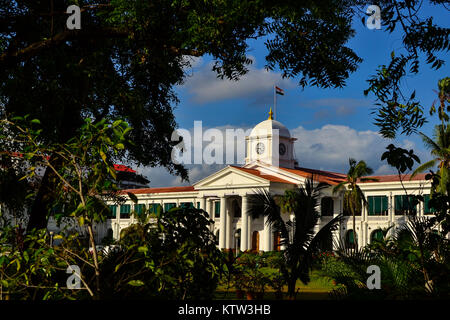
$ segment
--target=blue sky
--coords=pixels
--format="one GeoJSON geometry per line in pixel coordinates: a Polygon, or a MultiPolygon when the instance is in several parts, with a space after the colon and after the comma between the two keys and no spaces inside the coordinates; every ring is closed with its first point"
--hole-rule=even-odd
{"type": "MultiPolygon", "coordinates": [[[[248,54],[255,61],[250,67],[250,72],[238,82],[217,79],[215,74],[211,70],[211,60],[208,56],[195,60],[189,77],[184,84],[176,89],[181,102],[174,111],[179,128],[192,129],[194,121],[202,121],[204,128],[240,128],[247,129],[266,119],[269,109],[273,104],[273,84],[277,85],[285,90],[285,95],[277,97],[277,119],[285,125],[298,140],[296,144],[296,155],[301,166],[334,171],[346,172],[349,157],[364,160],[373,168],[376,174],[389,174],[393,170],[379,160],[389,142],[405,148],[413,148],[423,162],[430,158],[418,136],[400,136],[394,141],[382,139],[377,133],[378,129],[373,123],[373,116],[370,112],[374,102],[374,97],[370,95],[365,97],[363,92],[367,87],[367,80],[381,64],[389,64],[390,52],[401,53],[401,35],[397,33],[390,34],[382,30],[367,29],[359,19],[354,21],[355,35],[348,44],[363,60],[356,72],[350,75],[344,88],[338,89],[322,89],[308,86],[303,89],[297,85],[298,79],[282,79],[279,71],[267,72],[264,68],[266,51],[263,39],[249,42],[250,48],[248,54]]],[[[419,74],[407,78],[402,87],[407,93],[416,90],[416,97],[427,109],[436,97],[437,80],[449,75],[449,69],[447,64],[437,71],[432,70],[423,63],[419,74]]],[[[150,187],[186,185],[162,168],[139,168],[139,170],[151,180],[150,187]]],[[[193,183],[219,169],[220,165],[198,165],[190,167],[190,182],[193,183]]],[[[449,26],[448,12],[427,6],[423,14],[433,15],[435,21],[444,26],[449,26]]],[[[431,121],[420,130],[429,136],[437,119],[430,117],[431,121]]],[[[440,55],[442,59],[449,60],[449,53],[440,55]]]]}

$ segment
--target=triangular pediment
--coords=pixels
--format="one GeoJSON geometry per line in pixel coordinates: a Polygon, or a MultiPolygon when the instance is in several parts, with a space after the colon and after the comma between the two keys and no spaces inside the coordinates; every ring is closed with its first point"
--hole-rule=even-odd
{"type": "Polygon", "coordinates": [[[265,179],[232,167],[227,167],[209,176],[194,184],[195,190],[208,189],[230,188],[247,187],[259,187],[268,185],[271,182],[265,179]]]}

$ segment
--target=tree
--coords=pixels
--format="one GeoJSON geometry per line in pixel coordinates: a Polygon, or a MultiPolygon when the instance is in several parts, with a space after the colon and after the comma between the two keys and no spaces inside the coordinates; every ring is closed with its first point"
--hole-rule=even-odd
{"type": "Polygon", "coordinates": [[[395,147],[392,143],[386,148],[389,151],[384,152],[380,160],[386,160],[389,165],[393,167],[397,170],[398,177],[407,198],[407,206],[402,209],[406,209],[408,214],[416,211],[414,209],[419,200],[424,200],[423,196],[419,195],[409,195],[403,183],[403,178],[402,174],[413,169],[414,162],[420,163],[420,159],[414,153],[413,149],[407,150],[399,147],[395,147]]]}
{"type": "MultiPolygon", "coordinates": [[[[81,1],[67,0],[32,0],[18,1],[0,0],[0,64],[2,72],[0,76],[0,111],[2,118],[30,114],[31,118],[39,118],[43,128],[41,136],[48,144],[64,142],[75,136],[85,117],[91,117],[96,122],[104,118],[123,119],[135,129],[129,135],[134,144],[125,143],[125,149],[117,156],[147,166],[165,166],[169,171],[187,179],[187,172],[181,165],[172,163],[171,150],[178,141],[171,142],[171,135],[176,126],[172,110],[178,101],[173,87],[184,82],[193,57],[210,56],[216,61],[213,68],[219,76],[235,80],[247,72],[251,60],[246,55],[248,48],[247,40],[269,36],[266,45],[269,50],[266,60],[268,69],[280,67],[285,77],[300,77],[299,83],[304,86],[308,83],[322,87],[342,87],[350,73],[355,71],[361,59],[345,44],[353,34],[351,27],[351,8],[345,1],[327,0],[319,5],[314,2],[269,1],[235,1],[213,0],[208,1],[86,0],[81,1]],[[81,7],[81,30],[66,30],[66,9],[72,3],[81,7]]],[[[47,169],[31,209],[28,229],[46,227],[45,208],[54,200],[55,178],[52,170],[47,169]]],[[[62,160],[56,155],[49,155],[52,166],[59,169],[62,160]]]]}
{"type": "Polygon", "coordinates": [[[431,154],[434,158],[418,167],[413,173],[411,177],[412,178],[418,174],[434,167],[437,166],[438,168],[437,174],[439,175],[439,184],[433,186],[436,192],[438,192],[444,195],[448,195],[448,191],[450,186],[449,174],[450,158],[450,127],[446,124],[443,124],[435,126],[433,136],[434,140],[422,133],[419,133],[426,147],[430,150],[431,154]]]}
{"type": "Polygon", "coordinates": [[[439,118],[442,122],[442,123],[450,121],[448,114],[446,113],[450,111],[450,77],[446,77],[439,80],[438,83],[438,91],[436,91],[438,97],[433,103],[430,109],[430,115],[433,115],[437,111],[439,118]],[[436,101],[438,104],[438,110],[436,110],[436,101]]]}
{"type": "Polygon", "coordinates": [[[279,232],[280,236],[280,246],[285,247],[284,252],[285,265],[281,269],[283,275],[287,280],[289,297],[294,298],[296,294],[296,281],[299,279],[306,284],[310,281],[309,271],[312,269],[313,257],[328,240],[332,231],[336,230],[338,224],[342,219],[342,215],[333,218],[317,232],[315,230],[320,217],[318,210],[318,200],[320,192],[326,185],[322,183],[318,184],[314,181],[314,177],[310,177],[304,184],[297,188],[292,190],[286,190],[284,195],[279,197],[277,201],[267,190],[259,190],[249,201],[249,214],[255,218],[262,216],[267,217],[267,226],[271,228],[274,232],[279,232]],[[293,214],[293,220],[283,218],[282,211],[293,214]]]}
{"type": "Polygon", "coordinates": [[[355,214],[357,210],[361,205],[361,201],[367,208],[367,201],[362,191],[358,185],[359,182],[377,181],[377,178],[367,178],[363,177],[373,173],[372,169],[366,165],[366,163],[362,160],[357,163],[355,159],[349,158],[349,164],[350,168],[347,174],[346,180],[333,187],[333,192],[336,193],[345,189],[344,199],[346,202],[344,205],[349,208],[353,217],[353,233],[355,245],[357,247],[355,214]]]}
{"type": "MultiPolygon", "coordinates": [[[[56,178],[52,183],[57,187],[56,199],[57,203],[66,205],[66,213],[54,217],[59,222],[64,217],[73,217],[81,227],[85,226],[88,232],[89,244],[92,249],[93,259],[93,267],[95,271],[96,290],[89,293],[98,298],[100,287],[100,271],[93,228],[93,224],[104,222],[109,211],[105,201],[114,197],[118,189],[113,181],[117,178],[111,158],[123,149],[127,140],[128,133],[132,130],[125,121],[119,120],[110,123],[104,119],[94,124],[91,119],[87,118],[78,130],[78,135],[63,144],[57,144],[47,145],[41,137],[42,130],[40,121],[36,119],[31,120],[27,117],[16,117],[11,120],[1,120],[2,129],[9,128],[0,132],[0,137],[5,140],[20,142],[22,146],[23,157],[29,164],[23,161],[22,166],[28,168],[28,173],[22,179],[35,177],[37,166],[46,167],[53,172],[56,178]],[[61,161],[59,167],[53,167],[49,154],[56,155],[61,161]]],[[[50,205],[46,211],[46,217],[50,211],[50,205]]]]}
{"type": "Polygon", "coordinates": [[[449,175],[450,157],[449,148],[450,150],[450,128],[447,121],[444,122],[446,113],[444,111],[440,116],[443,120],[442,124],[435,126],[434,130],[433,139],[422,133],[420,135],[426,147],[430,150],[431,154],[434,158],[418,167],[411,176],[411,178],[424,171],[428,170],[431,172],[426,175],[426,179],[431,180],[431,189],[429,206],[434,209],[434,213],[438,221],[442,223],[442,229],[445,234],[450,231],[450,216],[449,212],[450,208],[450,179],[449,175]],[[436,173],[431,169],[437,166],[438,169],[436,173]]]}

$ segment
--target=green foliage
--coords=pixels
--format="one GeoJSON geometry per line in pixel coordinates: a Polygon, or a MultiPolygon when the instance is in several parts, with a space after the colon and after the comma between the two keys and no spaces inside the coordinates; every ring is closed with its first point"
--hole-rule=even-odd
{"type": "MultiPolygon", "coordinates": [[[[36,166],[47,167],[54,172],[57,180],[53,183],[57,186],[56,197],[59,204],[66,203],[71,210],[65,214],[76,218],[81,225],[105,221],[108,210],[103,200],[114,195],[112,191],[117,190],[115,183],[116,175],[112,160],[123,148],[123,144],[128,142],[127,137],[131,129],[123,120],[117,120],[112,123],[104,119],[94,124],[91,119],[87,118],[79,129],[76,136],[61,144],[48,145],[41,137],[42,130],[38,122],[25,117],[15,117],[13,121],[1,120],[6,127],[2,133],[5,140],[14,141],[22,141],[22,152],[27,162],[32,164],[27,166],[28,172],[22,179],[29,179],[35,176],[36,166]],[[58,168],[52,165],[51,157],[58,158],[58,168]]],[[[57,220],[63,219],[64,215],[58,215],[57,220]]]]}
{"type": "MultiPolygon", "coordinates": [[[[428,16],[422,12],[422,1],[391,1],[387,0],[377,2],[381,9],[382,24],[389,33],[400,30],[402,37],[401,54],[391,53],[391,60],[387,66],[383,65],[378,68],[375,75],[368,80],[369,86],[365,92],[366,96],[370,92],[374,94],[377,100],[377,108],[372,112],[376,115],[375,123],[380,129],[380,133],[387,138],[395,138],[398,133],[409,135],[416,132],[427,121],[423,107],[415,98],[415,90],[410,94],[403,93],[402,83],[406,76],[419,74],[421,65],[420,58],[425,57],[425,62],[431,69],[438,70],[446,63],[438,54],[445,54],[450,48],[450,43],[448,39],[450,34],[450,29],[445,26],[440,26],[435,23],[432,16],[428,16]]],[[[436,6],[441,6],[442,10],[448,10],[444,1],[431,1],[436,6]]]]}
{"type": "Polygon", "coordinates": [[[335,256],[325,256],[322,271],[327,275],[334,279],[338,286],[332,293],[335,298],[342,299],[407,299],[430,298],[448,298],[450,294],[449,279],[449,257],[450,243],[443,235],[433,232],[437,225],[435,219],[411,217],[406,225],[397,230],[392,237],[387,236],[387,230],[384,231],[385,237],[360,249],[345,249],[342,244],[335,256]],[[366,282],[369,275],[366,271],[369,265],[375,265],[380,268],[381,276],[381,289],[371,290],[367,288],[366,282]]]}
{"type": "Polygon", "coordinates": [[[207,213],[201,210],[188,208],[180,209],[176,208],[166,212],[159,212],[154,219],[145,224],[133,224],[122,232],[120,240],[107,251],[99,252],[98,259],[98,279],[96,273],[95,260],[91,250],[87,250],[86,244],[78,234],[66,235],[62,234],[54,237],[64,240],[57,246],[51,246],[48,232],[44,230],[33,232],[22,237],[18,237],[14,228],[4,228],[0,234],[0,270],[3,292],[8,292],[9,299],[87,299],[91,297],[99,299],[208,299],[212,298],[223,270],[223,261],[221,252],[216,248],[214,236],[209,230],[210,221],[207,213]],[[68,275],[66,271],[68,265],[77,265],[81,268],[82,290],[66,290],[66,282],[68,275]]]}
{"type": "Polygon", "coordinates": [[[124,230],[118,243],[119,248],[113,251],[104,258],[100,265],[102,298],[165,299],[207,299],[212,297],[217,286],[220,277],[223,273],[223,258],[221,252],[216,248],[214,235],[209,230],[210,221],[207,213],[202,210],[191,208],[173,208],[168,212],[158,211],[155,216],[146,223],[135,224],[124,230]]]}
{"type": "Polygon", "coordinates": [[[449,171],[450,161],[450,155],[449,151],[450,145],[450,127],[446,121],[441,124],[434,127],[433,139],[420,132],[420,134],[425,145],[430,151],[433,159],[416,168],[411,177],[411,178],[422,172],[429,170],[431,172],[424,177],[428,180],[431,180],[431,189],[429,206],[433,209],[438,221],[442,223],[443,230],[445,233],[450,231],[450,175],[449,171]],[[438,169],[436,173],[432,170],[436,165],[438,169]]]}
{"type": "MultiPolygon", "coordinates": [[[[76,299],[87,297],[86,286],[81,290],[66,290],[66,283],[67,275],[66,270],[69,265],[83,266],[80,273],[84,275],[92,258],[88,253],[80,250],[81,244],[76,234],[65,237],[64,242],[59,246],[50,246],[50,236],[46,230],[37,230],[25,235],[20,227],[5,227],[0,234],[0,273],[3,295],[12,300],[23,300],[76,299]]],[[[88,283],[93,280],[85,278],[88,283]]],[[[62,237],[56,234],[55,238],[62,237]]]]}
{"type": "Polygon", "coordinates": [[[413,166],[414,166],[414,162],[420,163],[420,160],[411,148],[408,152],[408,150],[398,147],[396,147],[392,144],[385,148],[389,151],[384,152],[381,158],[381,161],[386,160],[389,165],[396,168],[399,174],[404,173],[408,170],[412,170],[413,166]]]}
{"type": "Polygon", "coordinates": [[[278,275],[279,273],[278,269],[273,269],[267,265],[267,257],[264,256],[257,253],[250,253],[245,253],[238,257],[233,275],[233,282],[235,287],[251,293],[263,293],[268,285],[273,285],[272,281],[277,273],[278,275]]]}

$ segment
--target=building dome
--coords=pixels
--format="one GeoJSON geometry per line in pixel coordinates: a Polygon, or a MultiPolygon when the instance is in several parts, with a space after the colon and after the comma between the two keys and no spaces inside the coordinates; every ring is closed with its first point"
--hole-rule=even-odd
{"type": "Polygon", "coordinates": [[[278,129],[279,136],[282,137],[291,138],[290,133],[288,129],[281,123],[279,121],[273,120],[269,118],[269,119],[266,120],[261,122],[254,127],[250,134],[250,137],[258,136],[262,134],[264,134],[271,135],[274,129],[278,129]]]}

